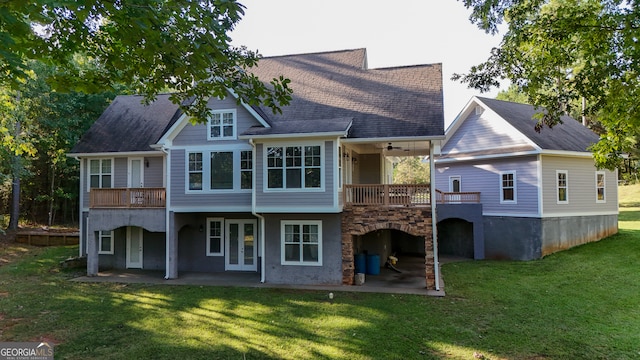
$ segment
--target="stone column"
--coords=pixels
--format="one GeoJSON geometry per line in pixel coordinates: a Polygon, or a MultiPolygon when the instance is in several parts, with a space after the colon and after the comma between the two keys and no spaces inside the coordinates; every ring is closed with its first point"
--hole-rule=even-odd
{"type": "Polygon", "coordinates": [[[424,237],[425,241],[425,253],[426,251],[425,260],[425,272],[426,288],[429,290],[435,290],[436,288],[435,270],[434,265],[435,265],[434,258],[434,251],[432,233],[424,237]]]}

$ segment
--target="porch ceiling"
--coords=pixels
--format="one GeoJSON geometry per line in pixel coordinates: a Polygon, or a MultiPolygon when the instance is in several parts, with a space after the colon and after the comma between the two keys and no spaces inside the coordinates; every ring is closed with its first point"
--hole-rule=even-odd
{"type": "Polygon", "coordinates": [[[360,154],[383,154],[386,156],[402,157],[403,156],[424,156],[429,155],[430,141],[426,140],[420,141],[404,141],[400,140],[396,141],[383,140],[379,141],[359,142],[344,141],[345,146],[354,150],[360,154]]]}

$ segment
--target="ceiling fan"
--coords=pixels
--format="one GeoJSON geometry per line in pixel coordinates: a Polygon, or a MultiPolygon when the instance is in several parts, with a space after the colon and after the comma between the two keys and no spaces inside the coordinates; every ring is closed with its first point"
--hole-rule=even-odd
{"type": "Polygon", "coordinates": [[[398,150],[402,149],[402,147],[398,147],[392,146],[392,144],[393,143],[389,142],[387,147],[385,148],[389,151],[394,150],[394,149],[398,150]]]}

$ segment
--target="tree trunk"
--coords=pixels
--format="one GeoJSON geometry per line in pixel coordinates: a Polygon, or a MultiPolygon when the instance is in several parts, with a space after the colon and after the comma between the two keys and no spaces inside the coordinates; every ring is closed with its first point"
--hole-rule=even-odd
{"type": "Polygon", "coordinates": [[[48,213],[48,227],[52,226],[53,211],[54,207],[55,185],[55,176],[56,168],[55,164],[52,168],[51,172],[52,174],[51,178],[50,195],[48,213]]]}
{"type": "MultiPolygon", "coordinates": [[[[14,153],[11,155],[12,161],[11,167],[12,173],[12,199],[10,215],[10,219],[8,229],[11,230],[17,230],[18,226],[18,222],[20,213],[20,184],[21,166],[20,157],[14,153]]],[[[21,128],[21,124],[19,120],[16,120],[15,127],[15,138],[17,139],[20,133],[21,128]]]]}

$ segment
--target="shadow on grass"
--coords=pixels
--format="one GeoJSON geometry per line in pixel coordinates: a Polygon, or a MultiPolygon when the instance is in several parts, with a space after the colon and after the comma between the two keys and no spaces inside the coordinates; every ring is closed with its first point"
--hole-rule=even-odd
{"type": "Polygon", "coordinates": [[[321,358],[344,359],[411,359],[472,358],[475,351],[491,358],[525,359],[578,358],[634,358],[640,340],[640,314],[637,308],[637,295],[640,291],[640,274],[636,267],[640,251],[640,231],[624,229],[621,234],[530,262],[488,261],[453,263],[443,266],[448,297],[434,298],[420,296],[339,292],[331,302],[325,292],[292,290],[189,286],[98,284],[68,282],[69,274],[51,272],[37,266],[26,277],[15,271],[0,271],[0,282],[8,295],[0,298],[0,337],[6,341],[35,341],[43,337],[57,339],[56,354],[61,359],[176,359],[310,359],[321,358]]]}

